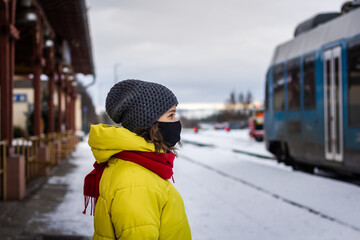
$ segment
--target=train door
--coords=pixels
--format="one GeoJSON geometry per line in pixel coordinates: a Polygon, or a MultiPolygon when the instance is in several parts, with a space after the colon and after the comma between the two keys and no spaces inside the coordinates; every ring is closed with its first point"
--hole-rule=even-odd
{"type": "Polygon", "coordinates": [[[343,115],[342,88],[342,80],[341,49],[340,45],[335,47],[324,51],[324,121],[324,125],[325,141],[324,145],[325,149],[325,156],[326,160],[335,161],[343,161],[343,115]]]}

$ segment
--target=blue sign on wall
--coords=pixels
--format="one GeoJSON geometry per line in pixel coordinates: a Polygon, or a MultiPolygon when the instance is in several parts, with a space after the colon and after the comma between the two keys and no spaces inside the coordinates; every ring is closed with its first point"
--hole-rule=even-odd
{"type": "Polygon", "coordinates": [[[16,102],[27,102],[28,98],[27,100],[27,94],[13,94],[13,101],[16,102]]]}

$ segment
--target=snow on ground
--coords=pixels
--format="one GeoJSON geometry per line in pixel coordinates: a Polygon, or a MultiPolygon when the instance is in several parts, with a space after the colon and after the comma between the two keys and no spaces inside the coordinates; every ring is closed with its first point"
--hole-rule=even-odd
{"type": "Polygon", "coordinates": [[[42,222],[45,226],[43,232],[58,232],[63,234],[61,235],[77,235],[89,237],[93,236],[93,217],[88,214],[87,215],[81,214],[84,209],[83,185],[84,177],[93,169],[92,165],[94,161],[92,154],[87,142],[80,142],[77,147],[76,151],[72,155],[72,163],[76,165],[75,170],[66,176],[53,176],[48,179],[47,184],[59,184],[68,186],[68,190],[62,202],[55,211],[44,215],[32,220],[36,222],[42,222]]]}
{"type": "MultiPolygon", "coordinates": [[[[185,144],[179,153],[180,157],[176,160],[175,180],[182,172],[193,171],[193,175],[201,177],[193,177],[192,191],[186,188],[191,184],[183,184],[178,180],[175,186],[179,189],[187,204],[190,221],[194,226],[204,227],[204,223],[199,223],[199,216],[208,215],[210,210],[214,215],[224,211],[221,217],[208,217],[214,221],[210,229],[217,228],[217,223],[221,226],[235,225],[230,233],[226,232],[230,237],[225,239],[273,239],[277,238],[284,239],[358,239],[360,235],[360,187],[351,184],[299,172],[294,172],[289,168],[270,160],[263,160],[255,157],[233,153],[229,149],[240,148],[247,151],[265,154],[263,143],[254,142],[247,137],[247,130],[240,130],[227,132],[211,130],[195,134],[190,131],[184,131],[181,139],[215,145],[215,147],[200,147],[190,144],[185,144]],[[252,226],[255,230],[263,226],[275,234],[267,236],[267,231],[259,231],[254,235],[245,235],[249,232],[241,219],[243,211],[255,221],[252,226]],[[215,199],[211,200],[209,192],[218,196],[217,204],[215,199]],[[228,209],[224,205],[233,205],[231,214],[227,214],[228,209]],[[194,195],[199,196],[194,201],[194,195]],[[207,206],[211,202],[212,207],[207,206]],[[183,169],[186,163],[187,168],[183,169]]],[[[194,239],[218,239],[204,237],[197,230],[194,234],[194,239]]],[[[209,236],[214,236],[215,232],[209,236]]]]}
{"type": "MultiPolygon", "coordinates": [[[[63,234],[87,236],[93,236],[93,216],[81,214],[84,209],[84,203],[83,188],[84,178],[93,168],[94,159],[87,142],[81,142],[77,147],[76,151],[73,154],[73,163],[77,166],[76,170],[67,175],[64,180],[69,187],[68,191],[63,202],[58,207],[56,211],[48,215],[50,225],[56,230],[62,230],[63,234]]],[[[51,177],[48,182],[53,181],[51,177]]]]}
{"type": "Polygon", "coordinates": [[[182,140],[189,141],[197,142],[198,143],[215,145],[216,147],[228,150],[237,150],[249,152],[254,154],[258,154],[270,157],[273,157],[272,154],[267,151],[264,142],[257,142],[249,136],[249,132],[248,129],[234,129],[227,132],[223,130],[204,130],[200,129],[196,135],[191,129],[184,129],[182,133],[182,140]]]}
{"type": "MultiPolygon", "coordinates": [[[[254,153],[271,156],[266,150],[263,143],[256,142],[248,137],[246,130],[233,130],[229,132],[209,130],[201,131],[197,134],[185,129],[182,134],[182,140],[212,145],[203,147],[188,143],[184,143],[175,162],[174,172],[175,186],[183,197],[194,240],[211,239],[264,239],[269,240],[290,239],[294,240],[301,239],[327,239],[360,239],[360,190],[358,186],[330,179],[294,171],[273,160],[256,158],[252,156],[235,153],[233,149],[244,150],[254,153]]],[[[74,156],[73,163],[77,165],[76,170],[63,178],[56,177],[50,178],[48,183],[63,183],[70,184],[70,188],[63,201],[58,207],[56,211],[43,216],[49,222],[48,226],[60,230],[65,234],[91,236],[93,229],[92,217],[82,214],[83,206],[82,186],[84,177],[92,168],[93,158],[89,148],[85,142],[79,144],[74,156]]]]}
{"type": "Polygon", "coordinates": [[[180,158],[178,160],[184,162],[177,169],[175,179],[175,185],[181,194],[184,200],[191,228],[192,228],[193,239],[205,240],[212,239],[245,239],[249,240],[264,239],[270,240],[275,239],[309,240],[330,239],[354,239],[359,236],[359,232],[313,214],[303,209],[294,206],[271,196],[263,193],[251,187],[220,175],[198,166],[194,166],[192,163],[180,158]],[[178,175],[185,174],[188,177],[179,179],[178,175]]]}

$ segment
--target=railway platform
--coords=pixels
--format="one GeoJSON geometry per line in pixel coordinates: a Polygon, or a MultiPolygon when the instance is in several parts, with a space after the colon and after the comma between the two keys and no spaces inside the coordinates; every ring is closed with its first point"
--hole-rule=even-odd
{"type": "MultiPolygon", "coordinates": [[[[51,168],[49,176],[42,176],[34,179],[27,183],[27,193],[24,199],[16,201],[8,201],[0,202],[0,238],[4,240],[53,240],[57,239],[72,240],[81,240],[90,239],[90,237],[75,235],[72,233],[61,231],[61,220],[58,225],[56,222],[47,220],[47,216],[52,215],[57,211],[60,205],[66,201],[66,197],[69,192],[73,191],[71,187],[58,179],[68,179],[69,175],[73,172],[76,167],[75,160],[81,156],[77,155],[78,149],[58,165],[51,168]]],[[[81,188],[77,194],[81,196],[81,188]]],[[[93,229],[88,230],[90,236],[93,229]]],[[[80,211],[77,215],[83,215],[80,211]]],[[[82,205],[79,203],[73,205],[82,205]]],[[[74,208],[74,212],[78,211],[74,208]]]]}

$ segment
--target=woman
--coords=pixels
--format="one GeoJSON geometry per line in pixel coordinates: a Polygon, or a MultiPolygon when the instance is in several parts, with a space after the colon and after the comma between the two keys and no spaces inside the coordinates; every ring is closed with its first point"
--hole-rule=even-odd
{"type": "Polygon", "coordinates": [[[91,126],[88,142],[96,160],[94,165],[95,169],[85,178],[84,191],[86,206],[92,196],[92,204],[96,205],[94,215],[94,225],[95,231],[93,239],[179,239],[184,240],[191,239],[191,234],[182,198],[169,180],[172,176],[175,145],[180,139],[181,125],[175,115],[178,102],[174,94],[167,88],[159,84],[137,80],[124,80],[113,86],[107,96],[106,103],[106,111],[108,115],[114,122],[123,125],[119,127],[102,124],[91,126]]]}

